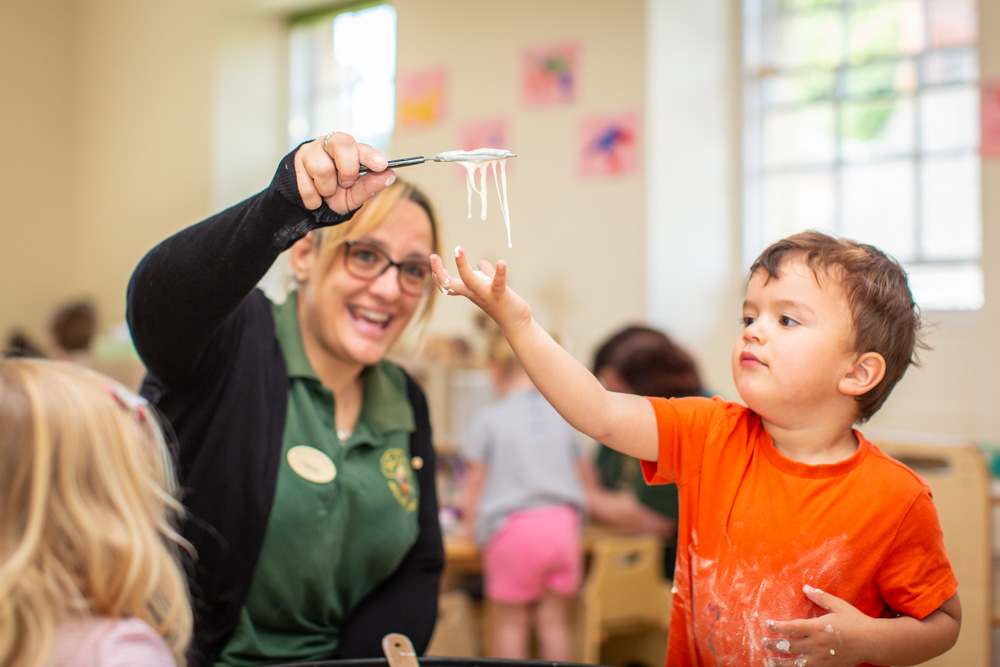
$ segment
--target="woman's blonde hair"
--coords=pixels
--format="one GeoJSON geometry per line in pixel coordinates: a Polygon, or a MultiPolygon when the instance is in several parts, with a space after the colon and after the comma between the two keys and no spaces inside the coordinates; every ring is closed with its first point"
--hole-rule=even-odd
{"type": "Polygon", "coordinates": [[[190,548],[175,527],[182,513],[170,453],[155,419],[143,401],[110,379],[72,363],[31,359],[0,360],[0,664],[20,667],[43,664],[61,622],[88,617],[135,618],[145,621],[162,636],[181,666],[192,634],[192,614],[185,577],[179,559],[182,551],[190,548]]]}
{"type": "MultiPolygon", "coordinates": [[[[381,225],[393,210],[405,201],[412,201],[423,209],[429,217],[432,233],[432,252],[441,255],[440,238],[437,220],[433,207],[425,194],[413,185],[397,178],[394,183],[381,191],[361,207],[350,220],[335,226],[320,229],[309,232],[317,251],[319,273],[323,276],[332,264],[337,252],[344,243],[358,238],[381,225]]],[[[419,322],[426,321],[429,317],[436,301],[437,291],[433,286],[423,297],[415,318],[419,322]]]]}

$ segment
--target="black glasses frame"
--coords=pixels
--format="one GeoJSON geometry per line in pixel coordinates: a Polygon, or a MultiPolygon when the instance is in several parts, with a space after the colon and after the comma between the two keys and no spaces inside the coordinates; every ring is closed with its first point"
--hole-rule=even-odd
{"type": "Polygon", "coordinates": [[[390,258],[387,253],[378,246],[363,241],[351,240],[343,243],[345,247],[345,267],[350,275],[360,280],[373,281],[381,276],[392,267],[397,267],[397,282],[402,292],[412,296],[420,296],[428,292],[433,281],[430,262],[409,261],[397,262],[390,258]],[[376,254],[384,259],[386,263],[384,267],[373,276],[362,276],[352,271],[349,256],[352,248],[352,247],[359,246],[376,254]],[[415,292],[405,286],[402,279],[403,275],[403,269],[408,266],[419,266],[427,269],[427,278],[426,283],[420,290],[415,292]]]}

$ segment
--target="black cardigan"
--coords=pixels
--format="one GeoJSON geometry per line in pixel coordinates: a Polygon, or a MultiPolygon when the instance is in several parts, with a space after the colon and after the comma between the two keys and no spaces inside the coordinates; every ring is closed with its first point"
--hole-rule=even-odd
{"type": "MultiPolygon", "coordinates": [[[[179,446],[178,471],[188,516],[181,530],[198,554],[190,581],[195,613],[195,636],[188,658],[192,666],[211,664],[230,637],[246,597],[261,548],[274,493],[286,412],[288,379],[268,299],[255,287],[279,254],[312,229],[345,221],[325,205],[313,212],[302,206],[295,181],[292,153],[284,158],[269,188],[239,204],[177,234],[153,248],[139,264],[129,283],[127,317],[134,343],[149,372],[140,392],[156,406],[173,430],[179,446]]],[[[381,657],[381,638],[390,631],[407,634],[420,654],[425,650],[436,620],[439,580],[444,560],[434,476],[435,460],[426,400],[420,386],[407,374],[407,391],[417,423],[410,440],[411,455],[423,457],[425,465],[415,473],[421,492],[418,539],[397,570],[355,609],[343,629],[336,658],[381,657]]]]}

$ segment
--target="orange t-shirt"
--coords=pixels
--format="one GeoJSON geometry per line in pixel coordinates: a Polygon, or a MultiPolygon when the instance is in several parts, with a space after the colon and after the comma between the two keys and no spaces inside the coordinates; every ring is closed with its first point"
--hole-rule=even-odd
{"type": "Polygon", "coordinates": [[[677,483],[680,497],[678,556],[666,666],[761,665],[780,655],[761,646],[762,638],[775,635],[765,628],[765,621],[819,617],[827,612],[807,599],[801,589],[805,583],[840,597],[871,617],[891,617],[902,614],[924,619],[957,591],[957,582],[944,549],[942,531],[928,486],[914,473],[856,433],[860,446],[851,458],[831,465],[808,465],[785,458],[776,450],[758,415],[740,405],[717,398],[649,399],[656,413],[659,438],[659,462],[642,461],[647,483],[677,483]]]}

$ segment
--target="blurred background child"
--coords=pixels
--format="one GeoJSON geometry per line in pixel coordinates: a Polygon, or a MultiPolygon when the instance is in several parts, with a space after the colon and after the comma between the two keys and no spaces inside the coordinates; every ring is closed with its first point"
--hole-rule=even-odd
{"type": "Polygon", "coordinates": [[[178,558],[183,541],[174,528],[180,513],[170,455],[157,423],[144,401],[105,377],[75,364],[37,359],[0,359],[0,664],[10,667],[87,667],[183,665],[192,625],[187,588],[178,558]]]}
{"type": "Polygon", "coordinates": [[[483,551],[484,594],[492,606],[492,653],[498,658],[527,659],[533,632],[542,660],[567,661],[573,657],[569,613],[570,600],[578,591],[582,576],[581,514],[583,495],[580,479],[581,467],[587,463],[582,456],[580,437],[535,388],[502,335],[497,330],[488,343],[488,369],[497,391],[498,399],[477,412],[462,450],[469,464],[465,508],[469,527],[483,551]]]}
{"type": "MultiPolygon", "coordinates": [[[[601,522],[621,527],[631,532],[656,534],[664,539],[664,576],[673,580],[676,558],[677,525],[679,513],[678,493],[676,484],[647,485],[641,473],[639,460],[599,443],[592,465],[586,467],[585,486],[589,516],[601,522]]],[[[695,361],[691,355],[661,330],[642,325],[629,325],[615,332],[599,346],[593,361],[593,373],[609,391],[667,398],[703,395],[704,391],[695,361]]]]}

